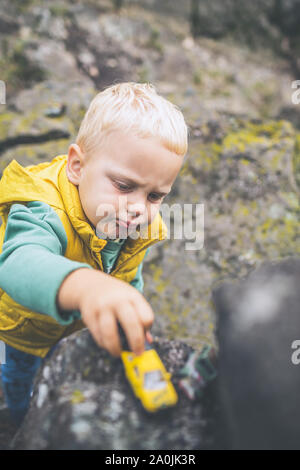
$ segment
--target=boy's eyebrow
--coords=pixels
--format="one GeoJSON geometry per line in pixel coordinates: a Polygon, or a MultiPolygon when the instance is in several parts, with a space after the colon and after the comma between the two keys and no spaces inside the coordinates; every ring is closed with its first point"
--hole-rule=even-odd
{"type": "MultiPolygon", "coordinates": [[[[109,173],[108,177],[109,176],[111,178],[121,178],[124,182],[129,183],[136,186],[142,186],[142,184],[137,181],[136,181],[131,178],[120,173],[109,173]]],[[[165,195],[169,194],[171,190],[168,192],[164,192],[155,190],[156,193],[160,195],[165,195]]]]}

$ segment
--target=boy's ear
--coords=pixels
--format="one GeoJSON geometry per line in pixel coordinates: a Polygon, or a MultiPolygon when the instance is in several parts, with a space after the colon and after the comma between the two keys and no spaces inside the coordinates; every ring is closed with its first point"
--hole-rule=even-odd
{"type": "Polygon", "coordinates": [[[67,176],[70,182],[71,182],[76,185],[78,185],[80,181],[81,175],[81,171],[83,163],[84,157],[82,152],[80,148],[77,144],[72,144],[69,146],[67,163],[66,170],[67,176]]]}

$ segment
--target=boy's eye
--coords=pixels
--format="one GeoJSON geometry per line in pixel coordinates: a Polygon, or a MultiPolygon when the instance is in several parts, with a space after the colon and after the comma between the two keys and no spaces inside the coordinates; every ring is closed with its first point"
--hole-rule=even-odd
{"type": "Polygon", "coordinates": [[[124,184],[117,182],[116,183],[116,184],[118,188],[118,189],[126,191],[124,190],[130,190],[130,187],[124,184]]]}
{"type": "Polygon", "coordinates": [[[155,201],[157,201],[161,199],[162,197],[162,196],[158,194],[152,193],[151,195],[150,193],[150,198],[155,201]]]}
{"type": "MultiPolygon", "coordinates": [[[[115,182],[115,183],[117,187],[120,191],[130,191],[132,188],[129,186],[128,185],[117,182],[115,182]]],[[[159,201],[163,196],[159,195],[161,194],[151,193],[149,196],[150,199],[154,201],[159,201]]]]}

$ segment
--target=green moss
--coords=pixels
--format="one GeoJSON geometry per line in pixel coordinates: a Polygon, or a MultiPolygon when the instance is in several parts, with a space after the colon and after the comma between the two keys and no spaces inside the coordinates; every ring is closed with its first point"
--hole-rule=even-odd
{"type": "Polygon", "coordinates": [[[300,189],[300,134],[297,134],[295,140],[294,150],[293,155],[293,160],[292,162],[293,166],[293,170],[296,184],[297,184],[299,191],[300,189]]]}
{"type": "Polygon", "coordinates": [[[39,2],[36,0],[21,0],[23,1],[17,0],[10,0],[13,5],[14,10],[19,13],[24,13],[35,4],[39,2]]]}
{"type": "Polygon", "coordinates": [[[163,46],[160,40],[160,35],[159,30],[155,28],[151,28],[149,38],[145,45],[147,47],[153,49],[162,54],[163,52],[163,46]]]}
{"type": "Polygon", "coordinates": [[[65,18],[69,17],[71,13],[69,9],[66,6],[57,4],[59,5],[53,5],[49,6],[49,10],[52,15],[56,17],[61,17],[65,18]]]}
{"type": "Polygon", "coordinates": [[[181,313],[178,312],[178,308],[175,308],[174,303],[165,298],[161,297],[161,307],[160,311],[162,315],[163,315],[168,319],[168,323],[167,328],[168,333],[167,335],[169,339],[173,339],[177,337],[184,337],[187,333],[187,325],[181,321],[181,313]]]}
{"type": "Polygon", "coordinates": [[[0,114],[0,140],[3,140],[7,138],[9,134],[9,129],[10,129],[13,122],[16,117],[17,116],[13,113],[8,112],[6,113],[0,114]]]}
{"type": "Polygon", "coordinates": [[[41,133],[45,133],[54,128],[61,129],[68,132],[71,135],[75,135],[76,131],[76,127],[72,121],[67,117],[65,115],[60,117],[54,118],[49,118],[45,116],[45,110],[50,106],[46,103],[42,103],[37,105],[25,114],[23,115],[15,115],[15,120],[13,128],[14,134],[15,135],[28,133],[32,133],[33,131],[41,133]]]}
{"type": "MultiPolygon", "coordinates": [[[[41,109],[38,107],[32,109],[29,113],[22,115],[22,116],[18,121],[16,125],[14,130],[16,134],[23,134],[31,131],[32,128],[35,121],[42,116],[41,109]]],[[[46,125],[44,129],[41,128],[39,129],[41,132],[49,130],[47,126],[46,125]]]]}
{"type": "Polygon", "coordinates": [[[195,71],[193,75],[193,83],[196,85],[202,85],[203,83],[202,73],[199,71],[195,71]]]}
{"type": "Polygon", "coordinates": [[[188,169],[189,165],[187,161],[183,164],[183,165],[181,169],[179,174],[181,177],[188,173],[188,169]]]}
{"type": "Polygon", "coordinates": [[[277,87],[275,83],[268,80],[269,81],[260,81],[255,83],[253,87],[254,92],[258,94],[259,96],[258,102],[261,114],[266,117],[268,116],[270,109],[274,101],[277,97],[277,87]]]}
{"type": "Polygon", "coordinates": [[[254,236],[255,240],[262,244],[264,251],[269,257],[276,256],[276,253],[280,253],[281,256],[286,256],[300,254],[299,231],[299,217],[289,217],[288,212],[284,218],[276,219],[268,218],[261,224],[256,227],[254,236]]]}
{"type": "Polygon", "coordinates": [[[6,45],[3,50],[3,43],[2,48],[3,55],[0,59],[1,78],[7,85],[7,94],[12,93],[20,89],[29,87],[36,82],[43,81],[46,77],[45,71],[31,61],[26,55],[26,43],[18,38],[14,43],[13,48],[10,50],[6,45]]]}
{"type": "Polygon", "coordinates": [[[141,66],[143,67],[139,68],[137,73],[138,75],[138,81],[142,83],[150,81],[149,80],[149,68],[148,70],[147,66],[141,66]]]}
{"type": "Polygon", "coordinates": [[[208,172],[217,167],[221,152],[219,147],[215,144],[212,145],[203,146],[201,146],[198,151],[197,155],[194,159],[195,162],[200,170],[204,172],[208,172]]]}
{"type": "Polygon", "coordinates": [[[211,70],[207,70],[207,74],[213,79],[223,79],[224,75],[223,72],[218,69],[215,69],[211,70]]]}
{"type": "MultiPolygon", "coordinates": [[[[241,118],[233,120],[219,121],[218,140],[215,139],[214,127],[205,125],[200,128],[199,137],[196,132],[190,142],[189,155],[179,174],[186,184],[197,182],[199,186],[195,203],[199,202],[199,193],[206,198],[212,229],[216,223],[218,250],[221,256],[217,259],[202,257],[213,271],[212,276],[225,279],[229,276],[244,277],[250,269],[265,260],[300,254],[299,231],[299,201],[297,193],[289,183],[289,162],[294,147],[294,170],[299,182],[300,166],[300,133],[295,141],[296,133],[292,125],[285,121],[245,121],[241,118]],[[226,136],[221,140],[220,135],[226,136]]],[[[213,307],[208,304],[209,294],[202,292],[195,308],[179,301],[173,287],[168,287],[168,292],[164,293],[164,283],[161,270],[153,266],[153,277],[157,286],[161,283],[162,287],[153,298],[165,321],[168,338],[186,338],[188,342],[213,341],[214,323],[205,312],[211,312],[213,307]],[[197,323],[198,327],[194,330],[192,325],[197,323]]],[[[192,203],[193,191],[188,194],[192,203]]]]}
{"type": "Polygon", "coordinates": [[[299,199],[295,193],[293,192],[280,192],[280,196],[286,203],[289,207],[290,209],[294,210],[299,211],[299,199]]]}
{"type": "Polygon", "coordinates": [[[0,169],[4,170],[3,169],[14,159],[19,162],[23,166],[39,163],[43,161],[49,161],[53,158],[58,155],[67,153],[69,143],[71,142],[67,139],[61,139],[59,140],[51,141],[43,143],[30,144],[18,145],[17,147],[13,147],[4,152],[1,156],[0,163],[0,169]]]}

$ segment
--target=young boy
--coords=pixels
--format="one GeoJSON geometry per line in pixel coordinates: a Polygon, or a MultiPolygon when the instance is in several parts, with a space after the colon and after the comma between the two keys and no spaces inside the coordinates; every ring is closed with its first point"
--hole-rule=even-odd
{"type": "Polygon", "coordinates": [[[4,393],[13,418],[17,423],[21,422],[28,408],[34,375],[41,363],[60,339],[79,329],[87,327],[98,344],[115,356],[119,356],[121,351],[118,324],[123,328],[132,351],[138,354],[143,353],[145,337],[151,341],[150,330],[154,317],[151,307],[142,294],[143,290],[142,267],[144,257],[150,246],[167,237],[167,229],[158,211],[165,195],[169,193],[182,165],[187,148],[187,128],[181,113],[175,106],[157,94],[153,86],[148,84],[122,83],[106,89],[94,98],[81,124],[76,142],[70,145],[67,155],[59,155],[49,162],[23,167],[13,160],[4,171],[0,184],[0,212],[3,222],[0,232],[0,244],[2,251],[0,258],[0,339],[6,344],[6,364],[2,364],[2,378],[4,393]]]}

